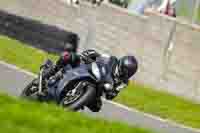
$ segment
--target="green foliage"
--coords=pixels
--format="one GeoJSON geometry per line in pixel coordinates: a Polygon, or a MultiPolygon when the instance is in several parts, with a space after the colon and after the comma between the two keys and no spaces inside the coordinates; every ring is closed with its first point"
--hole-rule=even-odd
{"type": "Polygon", "coordinates": [[[188,9],[187,1],[182,1],[180,4],[180,9],[178,11],[178,16],[183,16],[188,18],[189,16],[190,18],[189,17],[190,20],[192,16],[191,15],[191,13],[188,9]]]}
{"type": "Polygon", "coordinates": [[[200,24],[200,5],[199,7],[197,17],[197,23],[200,24]]]}

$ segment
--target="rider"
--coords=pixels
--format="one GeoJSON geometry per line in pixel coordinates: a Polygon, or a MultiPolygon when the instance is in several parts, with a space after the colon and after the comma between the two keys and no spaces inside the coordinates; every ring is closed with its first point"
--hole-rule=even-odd
{"type": "MultiPolygon", "coordinates": [[[[106,97],[106,99],[111,100],[114,98],[115,98],[122,88],[125,88],[128,84],[129,80],[136,72],[138,68],[138,64],[137,61],[134,56],[125,56],[119,59],[116,58],[118,57],[112,56],[105,56],[98,53],[97,51],[93,50],[87,50],[82,52],[81,55],[79,55],[69,47],[64,50],[66,51],[62,53],[56,64],[51,70],[47,72],[46,77],[48,78],[52,76],[62,68],[66,65],[69,64],[73,67],[71,68],[78,66],[82,60],[83,61],[86,63],[90,63],[94,61],[99,58],[105,58],[109,64],[110,67],[111,65],[112,76],[114,80],[114,86],[112,90],[107,90],[105,95],[106,97]]],[[[101,99],[99,98],[97,98],[94,102],[93,104],[89,105],[89,107],[92,111],[97,112],[101,109],[102,103],[101,99]]]]}

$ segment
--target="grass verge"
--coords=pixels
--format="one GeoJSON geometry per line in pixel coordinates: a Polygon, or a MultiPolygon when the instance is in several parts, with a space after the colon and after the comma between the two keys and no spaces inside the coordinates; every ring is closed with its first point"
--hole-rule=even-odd
{"type": "Polygon", "coordinates": [[[172,120],[185,125],[188,126],[195,128],[200,128],[200,117],[195,117],[200,115],[200,105],[196,104],[191,101],[183,99],[183,98],[172,95],[165,92],[155,90],[151,88],[136,84],[131,84],[128,88],[121,93],[119,97],[118,97],[114,100],[120,103],[124,104],[130,107],[133,107],[144,112],[152,114],[160,117],[166,119],[172,120]]]}
{"type": "MultiPolygon", "coordinates": [[[[196,128],[200,128],[200,117],[196,117],[196,116],[200,116],[200,106],[199,104],[195,104],[189,101],[183,99],[164,92],[157,91],[147,87],[140,85],[132,84],[127,88],[114,100],[118,102],[137,109],[141,111],[149,113],[165,118],[176,121],[176,122],[184,124],[188,126],[196,128]]],[[[15,40],[12,40],[6,37],[0,36],[0,60],[3,60],[9,63],[14,64],[24,69],[26,69],[32,72],[36,73],[38,70],[41,63],[48,57],[55,59],[58,58],[54,55],[50,55],[46,53],[36,49],[29,47],[25,45],[21,45],[21,43],[15,40]]]]}
{"type": "Polygon", "coordinates": [[[55,60],[57,57],[57,56],[52,54],[48,54],[40,50],[30,47],[29,47],[26,45],[20,45],[22,44],[18,41],[10,39],[4,36],[0,36],[0,60],[2,60],[9,63],[14,64],[23,69],[26,69],[34,73],[37,73],[39,69],[39,66],[48,58],[55,60]]]}
{"type": "Polygon", "coordinates": [[[128,133],[154,133],[145,129],[135,127],[131,127],[121,123],[114,122],[110,122],[103,120],[93,118],[89,118],[79,113],[69,112],[65,111],[57,106],[56,105],[36,103],[32,102],[24,101],[14,98],[12,98],[6,95],[0,94],[0,102],[1,106],[0,113],[0,126],[1,132],[8,133],[36,133],[40,132],[45,133],[103,133],[115,133],[119,132],[128,133]]]}

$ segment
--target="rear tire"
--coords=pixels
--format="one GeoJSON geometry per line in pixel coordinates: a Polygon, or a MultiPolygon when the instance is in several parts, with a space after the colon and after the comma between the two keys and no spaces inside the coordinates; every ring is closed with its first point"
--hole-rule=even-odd
{"type": "Polygon", "coordinates": [[[94,99],[96,95],[96,91],[95,87],[90,84],[89,84],[84,88],[83,88],[84,90],[80,97],[76,100],[69,104],[65,104],[66,99],[65,98],[67,97],[63,97],[60,103],[62,106],[67,108],[73,111],[77,111],[81,109],[85,106],[86,106],[94,99]]]}

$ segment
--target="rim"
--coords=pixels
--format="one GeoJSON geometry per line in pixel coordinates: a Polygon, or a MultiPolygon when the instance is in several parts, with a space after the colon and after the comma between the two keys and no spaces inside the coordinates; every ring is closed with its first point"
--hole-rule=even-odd
{"type": "Polygon", "coordinates": [[[24,96],[31,99],[36,99],[37,98],[37,94],[38,90],[37,86],[33,85],[30,86],[32,87],[27,88],[24,93],[24,96]]]}
{"type": "Polygon", "coordinates": [[[76,101],[83,95],[84,91],[84,89],[73,89],[75,90],[71,90],[66,93],[63,100],[63,105],[66,106],[70,104],[75,102],[76,101]]]}

